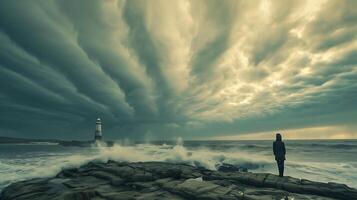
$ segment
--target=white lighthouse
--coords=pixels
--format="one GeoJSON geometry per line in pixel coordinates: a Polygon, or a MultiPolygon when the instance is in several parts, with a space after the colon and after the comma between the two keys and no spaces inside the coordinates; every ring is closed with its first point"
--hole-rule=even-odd
{"type": "Polygon", "coordinates": [[[100,141],[102,138],[102,131],[101,124],[101,120],[99,117],[96,122],[95,136],[94,139],[96,141],[100,141]]]}

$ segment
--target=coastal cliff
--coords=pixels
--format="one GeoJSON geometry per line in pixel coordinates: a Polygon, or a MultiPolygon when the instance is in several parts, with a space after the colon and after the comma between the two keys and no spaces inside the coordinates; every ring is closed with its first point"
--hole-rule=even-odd
{"type": "Polygon", "coordinates": [[[308,200],[337,199],[345,199],[352,200],[357,199],[357,190],[342,184],[332,183],[322,183],[288,177],[279,177],[275,175],[266,173],[232,172],[212,171],[204,168],[181,164],[176,164],[161,162],[140,162],[132,163],[108,161],[107,163],[89,163],[78,168],[68,169],[62,171],[54,177],[50,178],[38,178],[14,183],[5,188],[0,195],[0,200],[46,200],[50,199],[55,200],[110,200],[143,199],[147,200],[154,199],[205,199],[209,200],[234,199],[245,199],[249,200],[260,199],[304,199],[308,200]]]}

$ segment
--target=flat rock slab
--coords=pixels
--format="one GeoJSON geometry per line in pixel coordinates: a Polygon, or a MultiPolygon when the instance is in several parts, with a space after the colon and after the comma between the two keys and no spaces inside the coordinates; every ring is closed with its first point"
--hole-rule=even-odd
{"type": "Polygon", "coordinates": [[[212,171],[200,167],[199,168],[184,164],[177,164],[161,162],[141,162],[131,163],[110,161],[106,163],[89,163],[78,168],[64,170],[52,178],[46,178],[34,179],[13,183],[4,189],[0,195],[0,200],[102,200],[141,199],[150,200],[163,199],[178,200],[191,199],[224,200],[237,199],[256,200],[277,200],[291,199],[300,200],[329,200],[334,199],[353,200],[357,200],[357,190],[342,184],[332,183],[322,183],[288,177],[279,177],[273,174],[261,173],[212,171]]]}

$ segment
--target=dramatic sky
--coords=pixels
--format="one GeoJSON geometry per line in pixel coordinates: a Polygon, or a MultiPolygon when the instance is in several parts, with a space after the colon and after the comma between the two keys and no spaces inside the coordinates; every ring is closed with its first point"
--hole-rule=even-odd
{"type": "Polygon", "coordinates": [[[0,136],[9,136],[39,138],[85,139],[92,138],[96,117],[102,117],[103,129],[105,138],[156,139],[170,139],[180,136],[186,139],[256,139],[269,138],[277,131],[281,131],[289,138],[357,138],[357,1],[353,0],[299,0],[293,1],[249,0],[245,1],[231,0],[157,1],[131,0],[125,1],[105,0],[0,0],[0,136]]]}

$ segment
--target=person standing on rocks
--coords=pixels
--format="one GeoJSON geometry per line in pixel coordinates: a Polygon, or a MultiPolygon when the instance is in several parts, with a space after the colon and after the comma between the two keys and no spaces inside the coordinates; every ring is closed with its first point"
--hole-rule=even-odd
{"type": "Polygon", "coordinates": [[[284,164],[286,151],[284,142],[282,141],[282,137],[280,133],[277,133],[276,135],[276,139],[273,143],[273,150],[275,157],[275,159],[277,162],[279,172],[279,176],[282,177],[283,177],[284,171],[284,164]]]}

